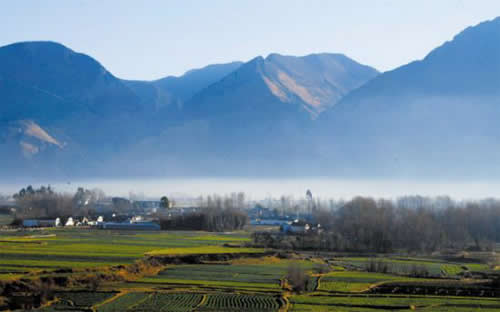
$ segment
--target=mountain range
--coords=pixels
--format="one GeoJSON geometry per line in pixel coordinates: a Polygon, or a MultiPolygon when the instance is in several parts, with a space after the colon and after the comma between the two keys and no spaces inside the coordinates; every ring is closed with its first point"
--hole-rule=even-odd
{"type": "Polygon", "coordinates": [[[496,121],[500,115],[500,18],[466,29],[422,59],[384,73],[339,54],[313,54],[301,57],[273,54],[248,61],[209,65],[200,69],[190,70],[180,77],[170,76],[154,81],[124,80],[116,77],[95,59],[54,42],[22,42],[0,47],[0,151],[3,176],[30,176],[72,178],[83,177],[154,176],[250,176],[275,175],[298,176],[312,175],[333,176],[459,176],[476,177],[500,174],[500,166],[494,162],[500,154],[500,129],[496,121]]]}
{"type": "Polygon", "coordinates": [[[321,138],[324,143],[316,153],[330,156],[322,162],[327,163],[340,161],[343,167],[336,170],[359,174],[369,172],[374,175],[413,176],[439,175],[473,178],[486,178],[500,175],[500,165],[497,160],[500,155],[500,128],[497,122],[500,112],[500,17],[466,29],[447,42],[433,50],[424,58],[378,76],[352,92],[326,114],[322,115],[318,133],[335,133],[335,136],[321,138]]]}

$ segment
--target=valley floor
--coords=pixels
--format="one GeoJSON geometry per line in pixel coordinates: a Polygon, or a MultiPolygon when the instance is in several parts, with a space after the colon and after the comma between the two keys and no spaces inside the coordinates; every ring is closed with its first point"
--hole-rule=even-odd
{"type": "Polygon", "coordinates": [[[412,257],[401,255],[352,255],[335,253],[325,254],[284,252],[245,247],[250,241],[250,232],[222,233],[190,232],[134,232],[85,229],[46,229],[29,231],[0,230],[0,272],[4,309],[34,308],[40,311],[375,311],[398,310],[447,311],[498,311],[500,307],[500,290],[490,286],[489,276],[497,272],[485,262],[491,254],[471,253],[459,258],[438,256],[412,257]],[[288,276],[292,266],[305,273],[304,290],[294,291],[288,276]],[[384,273],[368,272],[375,262],[384,269],[384,273]],[[415,268],[426,272],[425,277],[416,277],[415,268]]]}

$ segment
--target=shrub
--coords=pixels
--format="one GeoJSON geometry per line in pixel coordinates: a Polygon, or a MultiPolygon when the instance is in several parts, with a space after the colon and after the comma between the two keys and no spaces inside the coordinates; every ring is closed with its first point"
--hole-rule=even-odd
{"type": "Polygon", "coordinates": [[[294,263],[289,266],[286,278],[293,291],[301,292],[307,289],[307,285],[309,278],[309,277],[306,273],[306,271],[302,267],[297,264],[294,263]]]}

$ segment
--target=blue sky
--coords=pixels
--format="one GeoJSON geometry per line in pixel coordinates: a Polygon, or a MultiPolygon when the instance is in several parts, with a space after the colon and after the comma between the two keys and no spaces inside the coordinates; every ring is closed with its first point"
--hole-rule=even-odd
{"type": "Polygon", "coordinates": [[[50,40],[62,43],[76,51],[92,55],[117,77],[129,79],[153,79],[171,75],[179,75],[189,69],[201,67],[208,64],[239,60],[246,61],[258,55],[265,56],[273,52],[292,55],[301,55],[320,52],[331,52],[342,53],[360,62],[384,71],[424,57],[430,50],[450,39],[457,33],[467,27],[500,15],[500,1],[490,0],[317,0],[302,1],[286,0],[211,0],[147,1],[118,0],[98,1],[63,0],[31,1],[0,1],[0,45],[29,40],[50,40]]]}

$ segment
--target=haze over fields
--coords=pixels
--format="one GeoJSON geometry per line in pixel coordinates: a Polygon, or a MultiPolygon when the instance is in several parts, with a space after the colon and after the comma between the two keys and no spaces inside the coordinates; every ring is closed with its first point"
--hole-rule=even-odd
{"type": "Polygon", "coordinates": [[[57,42],[45,41],[20,42],[0,47],[0,148],[2,177],[65,180],[92,179],[200,177],[223,178],[323,177],[339,179],[377,179],[381,178],[481,180],[499,178],[500,128],[496,123],[500,112],[500,17],[468,28],[433,50],[424,58],[384,73],[340,53],[322,53],[299,56],[273,54],[258,56],[246,62],[229,60],[224,64],[209,64],[205,67],[191,70],[180,76],[169,76],[153,81],[125,80],[115,76],[91,56],[79,53],[57,42]]]}

